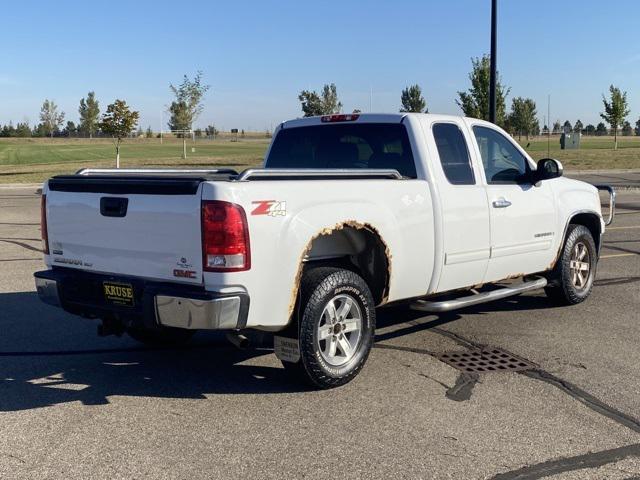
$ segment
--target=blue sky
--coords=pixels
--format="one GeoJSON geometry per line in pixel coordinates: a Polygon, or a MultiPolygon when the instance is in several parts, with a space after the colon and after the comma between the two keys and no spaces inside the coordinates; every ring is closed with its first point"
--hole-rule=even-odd
{"type": "MultiPolygon", "coordinates": [[[[202,70],[211,89],[205,100],[205,110],[196,124],[214,124],[219,128],[266,129],[283,120],[301,115],[297,94],[303,89],[320,89],[324,83],[335,82],[346,112],[358,108],[368,112],[371,89],[373,112],[398,111],[400,90],[408,84],[420,83],[431,112],[458,113],[455,91],[467,89],[471,58],[489,51],[490,0],[302,1],[136,1],[82,2],[62,1],[10,2],[2,7],[3,28],[0,32],[0,123],[23,121],[36,122],[43,99],[54,99],[70,120],[77,121],[78,100],[94,89],[102,107],[121,97],[141,113],[141,126],[159,129],[162,112],[171,99],[168,83],[179,83],[183,75],[202,70]]],[[[612,83],[629,92],[632,124],[640,117],[640,45],[636,36],[640,18],[640,3],[636,0],[563,2],[551,1],[499,0],[499,71],[512,96],[532,97],[537,103],[540,121],[546,113],[547,94],[551,94],[551,119],[597,123],[602,109],[601,96],[612,83]]]]}

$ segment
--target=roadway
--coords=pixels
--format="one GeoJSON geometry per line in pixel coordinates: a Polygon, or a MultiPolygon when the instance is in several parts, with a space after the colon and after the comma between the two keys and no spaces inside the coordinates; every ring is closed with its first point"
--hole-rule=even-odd
{"type": "Polygon", "coordinates": [[[542,293],[534,293],[442,316],[418,314],[399,307],[379,311],[377,342],[363,373],[350,385],[331,391],[311,391],[291,381],[269,349],[238,351],[215,334],[199,334],[190,348],[155,350],[142,347],[126,337],[96,337],[96,322],[72,316],[39,302],[33,288],[32,272],[43,268],[40,251],[39,198],[33,188],[11,189],[0,189],[0,461],[0,478],[110,478],[403,478],[602,479],[640,479],[640,229],[640,192],[621,192],[618,197],[618,216],[607,232],[594,291],[588,302],[572,307],[553,307],[542,293]],[[470,351],[484,346],[499,347],[538,365],[536,371],[465,375],[436,358],[443,351],[470,351]]]}

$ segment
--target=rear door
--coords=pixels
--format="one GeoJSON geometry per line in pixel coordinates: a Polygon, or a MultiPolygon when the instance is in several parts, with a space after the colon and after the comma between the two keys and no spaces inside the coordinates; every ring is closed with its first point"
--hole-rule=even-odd
{"type": "Polygon", "coordinates": [[[511,139],[495,128],[483,125],[471,125],[479,158],[481,158],[486,185],[486,192],[490,213],[491,235],[491,256],[485,278],[487,282],[499,280],[513,276],[534,273],[548,269],[556,253],[552,248],[557,227],[555,201],[554,195],[549,182],[540,182],[536,187],[530,182],[530,174],[532,167],[527,158],[514,143],[511,139]]]}
{"type": "Polygon", "coordinates": [[[181,182],[168,182],[164,179],[154,187],[152,181],[137,182],[131,179],[107,180],[100,182],[90,178],[65,181],[50,180],[47,192],[47,219],[51,265],[96,272],[136,276],[151,279],[197,284],[202,282],[201,225],[201,186],[192,180],[181,182]]]}
{"type": "Polygon", "coordinates": [[[445,291],[475,285],[481,283],[485,275],[490,253],[489,213],[486,194],[480,173],[471,160],[468,133],[463,123],[456,120],[446,120],[423,125],[431,131],[425,132],[430,152],[437,152],[438,160],[432,163],[442,210],[444,260],[437,291],[445,291]]]}

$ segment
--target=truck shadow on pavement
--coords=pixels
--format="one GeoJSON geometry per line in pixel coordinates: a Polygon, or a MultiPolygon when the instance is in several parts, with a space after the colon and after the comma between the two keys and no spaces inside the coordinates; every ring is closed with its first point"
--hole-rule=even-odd
{"type": "MultiPolygon", "coordinates": [[[[100,338],[96,336],[97,322],[70,315],[41,303],[34,292],[0,293],[0,412],[25,410],[78,401],[86,405],[105,405],[114,396],[205,399],[207,395],[226,394],[260,394],[304,392],[310,390],[286,373],[268,347],[241,351],[232,346],[218,333],[197,334],[192,344],[183,348],[152,349],[142,346],[127,338],[100,338]]],[[[435,328],[459,319],[464,315],[486,315],[494,312],[538,310],[554,307],[544,295],[529,295],[507,299],[441,315],[431,315],[410,310],[405,305],[378,309],[378,330],[399,323],[405,324],[400,328],[376,334],[376,343],[435,328]]],[[[600,285],[640,282],[640,276],[597,280],[600,285]]]]}
{"type": "Polygon", "coordinates": [[[111,396],[130,396],[204,399],[208,395],[222,394],[281,393],[306,391],[305,387],[290,377],[268,349],[239,350],[224,340],[221,335],[211,334],[196,335],[192,344],[183,348],[154,349],[141,346],[126,337],[98,338],[95,333],[97,322],[70,315],[41,303],[34,292],[0,293],[0,412],[26,410],[70,402],[79,401],[86,405],[108,404],[111,396]]]}

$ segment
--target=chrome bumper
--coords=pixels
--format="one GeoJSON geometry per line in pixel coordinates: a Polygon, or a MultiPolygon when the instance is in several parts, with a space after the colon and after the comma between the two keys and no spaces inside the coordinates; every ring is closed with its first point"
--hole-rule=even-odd
{"type": "Polygon", "coordinates": [[[35,277],[36,290],[41,301],[47,304],[59,307],[61,306],[60,297],[59,297],[57,281],[48,279],[35,277]]]}
{"type": "Polygon", "coordinates": [[[157,322],[163,326],[187,329],[207,329],[211,330],[224,329],[238,329],[238,321],[240,316],[241,300],[239,296],[224,297],[206,300],[160,295],[155,295],[155,309],[157,322]]]}

